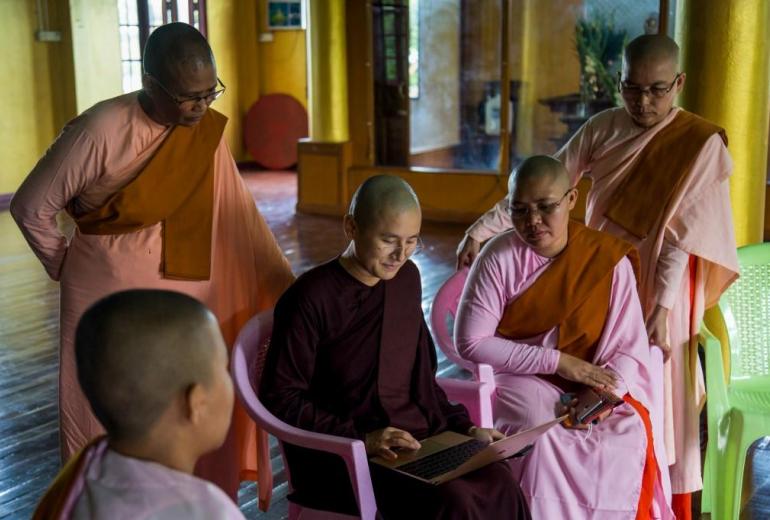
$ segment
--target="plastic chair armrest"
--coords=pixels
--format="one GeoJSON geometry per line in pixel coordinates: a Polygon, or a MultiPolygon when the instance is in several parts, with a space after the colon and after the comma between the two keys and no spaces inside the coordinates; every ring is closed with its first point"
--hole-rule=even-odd
{"type": "Polygon", "coordinates": [[[477,425],[481,427],[491,428],[494,424],[492,413],[492,394],[494,391],[494,387],[486,383],[482,383],[477,381],[461,380],[446,378],[437,378],[437,381],[444,391],[450,401],[458,402],[462,404],[467,408],[472,421],[477,425]]]}
{"type": "Polygon", "coordinates": [[[439,377],[436,380],[451,401],[459,402],[465,405],[470,404],[475,404],[480,396],[489,395],[488,385],[477,381],[467,380],[460,380],[456,379],[439,377]]]}
{"type": "Polygon", "coordinates": [[[705,365],[707,392],[707,398],[711,401],[711,405],[716,407],[715,410],[721,414],[727,409],[728,405],[726,377],[724,373],[724,369],[721,343],[705,325],[702,325],[699,335],[699,339],[704,346],[705,354],[705,365]]]}
{"type": "Polygon", "coordinates": [[[281,441],[305,448],[313,449],[337,455],[343,459],[347,467],[362,519],[375,518],[377,510],[364,442],[359,440],[312,432],[290,426],[284,425],[280,434],[281,441]]]}

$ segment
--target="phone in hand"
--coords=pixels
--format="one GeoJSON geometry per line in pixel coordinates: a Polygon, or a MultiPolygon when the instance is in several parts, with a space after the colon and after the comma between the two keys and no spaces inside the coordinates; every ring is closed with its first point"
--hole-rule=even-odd
{"type": "Polygon", "coordinates": [[[592,422],[605,412],[614,408],[623,403],[623,400],[611,392],[596,388],[587,388],[575,397],[579,400],[575,406],[575,418],[579,424],[588,424],[592,422]]]}

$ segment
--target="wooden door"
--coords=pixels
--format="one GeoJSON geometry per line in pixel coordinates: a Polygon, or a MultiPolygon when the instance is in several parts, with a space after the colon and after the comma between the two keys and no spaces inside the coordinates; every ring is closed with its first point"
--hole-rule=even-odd
{"type": "Polygon", "coordinates": [[[372,2],[373,16],[373,65],[375,97],[375,124],[376,164],[390,166],[408,166],[410,154],[410,127],[408,61],[408,41],[409,8],[408,0],[381,0],[372,2]]]}

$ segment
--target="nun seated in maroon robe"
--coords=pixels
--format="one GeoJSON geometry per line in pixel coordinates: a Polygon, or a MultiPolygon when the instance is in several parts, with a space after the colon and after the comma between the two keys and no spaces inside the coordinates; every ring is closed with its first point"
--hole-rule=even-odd
{"type": "MultiPolygon", "coordinates": [[[[266,407],[284,422],[311,431],[363,440],[369,455],[397,459],[399,450],[418,449],[423,438],[448,430],[467,434],[487,442],[503,437],[498,431],[474,427],[464,406],[451,404],[435,380],[436,360],[435,349],[421,310],[421,283],[418,269],[408,258],[418,249],[421,218],[419,202],[411,187],[398,177],[382,175],[367,179],[356,192],[343,225],[350,244],[340,256],[301,275],[276,304],[272,340],[267,355],[259,395],[266,407]]],[[[438,486],[427,485],[371,463],[370,468],[379,512],[384,518],[523,519],[531,517],[518,485],[506,462],[499,462],[438,486]]],[[[304,506],[350,514],[358,513],[344,462],[334,455],[284,445],[295,493],[288,498],[304,506]]]]}

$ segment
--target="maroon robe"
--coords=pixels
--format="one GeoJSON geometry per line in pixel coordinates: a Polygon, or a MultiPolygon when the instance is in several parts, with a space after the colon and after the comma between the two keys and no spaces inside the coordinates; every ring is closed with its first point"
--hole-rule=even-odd
{"type": "MultiPolygon", "coordinates": [[[[367,433],[390,426],[404,429],[419,439],[447,430],[466,433],[472,425],[465,407],[451,404],[435,380],[436,353],[421,310],[421,284],[418,268],[408,261],[393,279],[369,287],[348,274],[336,259],[304,273],[276,304],[273,334],[262,377],[260,399],[282,421],[307,430],[364,440],[367,433]]],[[[440,486],[431,486],[372,465],[372,478],[380,515],[396,518],[529,518],[528,509],[506,463],[497,463],[440,486]]],[[[289,498],[307,506],[355,514],[356,509],[344,464],[338,457],[285,445],[295,494],[289,498]]]]}

